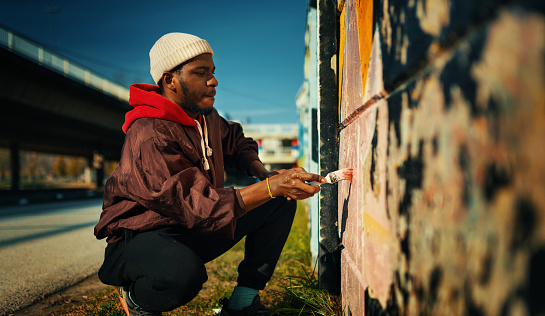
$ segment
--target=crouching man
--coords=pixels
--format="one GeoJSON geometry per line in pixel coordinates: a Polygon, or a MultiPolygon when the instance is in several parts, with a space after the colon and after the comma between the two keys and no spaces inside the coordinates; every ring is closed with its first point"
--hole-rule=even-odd
{"type": "Polygon", "coordinates": [[[217,80],[214,75],[213,51],[207,41],[182,32],[163,35],[150,50],[150,72],[157,85],[135,84],[130,87],[130,103],[134,108],[126,114],[123,130],[126,134],[121,160],[105,185],[103,211],[94,232],[98,239],[107,238],[104,262],[98,274],[102,282],[119,287],[120,297],[128,315],[159,315],[189,302],[198,294],[207,278],[205,264],[226,252],[245,236],[245,255],[238,267],[238,280],[230,299],[225,301],[221,315],[255,315],[268,309],[260,303],[258,292],[263,289],[271,277],[291,228],[296,208],[296,200],[306,199],[319,192],[319,187],[307,185],[308,181],[326,182],[323,177],[305,172],[302,168],[269,172],[259,160],[256,141],[244,136],[241,126],[221,118],[214,107],[217,80]],[[262,180],[245,188],[224,187],[224,167],[234,167],[262,180]]]}

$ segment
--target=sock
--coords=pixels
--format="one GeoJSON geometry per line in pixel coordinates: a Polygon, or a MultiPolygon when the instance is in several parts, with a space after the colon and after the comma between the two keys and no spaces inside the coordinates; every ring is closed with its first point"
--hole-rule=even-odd
{"type": "Polygon", "coordinates": [[[229,301],[228,307],[234,310],[240,310],[251,305],[254,299],[260,291],[251,288],[240,286],[235,286],[233,292],[229,301]]]}
{"type": "Polygon", "coordinates": [[[134,301],[131,296],[130,291],[126,292],[128,293],[128,298],[131,304],[133,304],[133,307],[139,307],[139,305],[137,305],[134,301]]]}

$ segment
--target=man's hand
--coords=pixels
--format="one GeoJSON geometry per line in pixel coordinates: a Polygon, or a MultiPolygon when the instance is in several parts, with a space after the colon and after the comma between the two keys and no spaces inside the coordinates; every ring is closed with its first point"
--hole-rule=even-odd
{"type": "Polygon", "coordinates": [[[317,181],[322,183],[326,182],[325,178],[319,175],[308,173],[302,168],[293,168],[295,169],[283,170],[279,170],[276,175],[271,176],[269,180],[272,196],[284,196],[289,199],[302,200],[312,196],[320,191],[320,187],[311,186],[306,183],[307,182],[317,181]]]}
{"type": "Polygon", "coordinates": [[[286,170],[284,169],[279,169],[281,170],[272,171],[268,173],[267,177],[269,177],[269,178],[276,175],[283,173],[286,170]]]}
{"type": "MultiPolygon", "coordinates": [[[[264,169],[262,164],[257,160],[252,164],[254,168],[249,168],[249,171],[259,171],[260,179],[264,179],[269,178],[270,193],[274,197],[279,196],[283,196],[289,199],[302,200],[310,197],[320,191],[319,186],[310,186],[305,182],[317,181],[323,183],[327,182],[325,178],[319,175],[308,173],[302,168],[298,168],[286,170],[279,170],[270,173],[264,169]]],[[[240,195],[244,203],[246,210],[249,211],[257,207],[270,200],[269,189],[265,181],[261,181],[244,188],[240,189],[240,195]]]]}

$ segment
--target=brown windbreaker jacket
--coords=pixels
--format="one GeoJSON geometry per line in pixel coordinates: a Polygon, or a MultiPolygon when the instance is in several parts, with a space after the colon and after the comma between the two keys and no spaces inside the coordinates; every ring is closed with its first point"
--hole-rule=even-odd
{"type": "Polygon", "coordinates": [[[203,136],[196,126],[182,125],[192,121],[174,118],[185,114],[178,106],[159,95],[156,86],[146,85],[132,85],[130,103],[136,108],[126,115],[126,137],[119,163],[107,181],[105,186],[103,211],[94,231],[98,239],[106,238],[109,243],[116,242],[122,238],[124,229],[144,231],[167,226],[179,226],[181,230],[187,229],[205,233],[221,233],[232,237],[237,219],[244,215],[246,211],[238,190],[232,187],[224,188],[224,167],[232,167],[246,172],[249,164],[258,158],[256,142],[250,138],[245,138],[240,124],[225,121],[215,110],[201,121],[202,128],[206,130],[208,139],[207,144],[211,149],[211,156],[206,157],[210,169],[205,171],[203,136]],[[138,115],[130,117],[130,113],[138,109],[151,106],[152,111],[140,111],[138,115]],[[161,115],[149,114],[158,109],[162,109],[161,115]],[[175,115],[165,116],[164,111],[176,112],[175,115]]]}

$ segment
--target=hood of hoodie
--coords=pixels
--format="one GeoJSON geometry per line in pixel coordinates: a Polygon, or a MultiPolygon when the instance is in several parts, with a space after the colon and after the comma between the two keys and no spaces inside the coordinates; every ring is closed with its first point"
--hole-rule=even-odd
{"type": "Polygon", "coordinates": [[[153,118],[157,118],[176,122],[182,125],[191,126],[197,126],[196,121],[190,117],[177,105],[160,94],[159,87],[156,85],[144,84],[134,84],[130,86],[130,93],[129,104],[135,108],[125,114],[125,121],[122,127],[125,134],[133,122],[140,118],[146,117],[153,118]]]}

